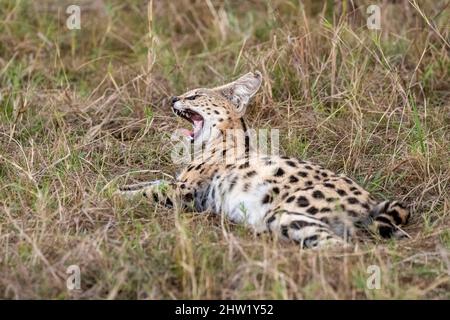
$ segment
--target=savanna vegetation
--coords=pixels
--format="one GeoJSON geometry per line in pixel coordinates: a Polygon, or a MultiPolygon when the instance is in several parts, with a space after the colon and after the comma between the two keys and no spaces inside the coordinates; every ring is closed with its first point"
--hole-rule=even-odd
{"type": "Polygon", "coordinates": [[[450,2],[446,0],[427,1],[403,0],[368,1],[231,0],[125,1],[62,1],[0,0],[0,298],[97,299],[193,299],[234,298],[248,299],[450,299],[450,2]],[[279,128],[282,153],[311,160],[331,169],[348,174],[381,199],[397,198],[410,206],[414,216],[404,230],[410,237],[400,241],[363,241],[348,249],[301,250],[295,244],[277,243],[265,237],[256,237],[243,228],[211,215],[202,215],[151,205],[145,201],[119,202],[112,194],[120,184],[162,178],[164,173],[174,174],[178,168],[170,159],[172,131],[186,124],[172,115],[166,98],[200,86],[216,86],[251,70],[260,70],[264,79],[263,87],[248,108],[247,121],[253,128],[279,128]],[[81,29],[68,30],[66,7],[73,3],[81,6],[81,29]],[[68,290],[66,269],[73,264],[81,269],[81,290],[68,290]],[[372,4],[380,5],[380,30],[367,28],[367,7],[372,4]],[[372,264],[381,268],[380,289],[370,289],[367,284],[372,264]]]}

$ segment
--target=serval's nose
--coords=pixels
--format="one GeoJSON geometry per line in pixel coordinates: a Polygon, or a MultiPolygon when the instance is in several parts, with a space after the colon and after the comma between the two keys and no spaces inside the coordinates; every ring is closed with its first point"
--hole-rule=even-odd
{"type": "Polygon", "coordinates": [[[181,100],[178,98],[180,97],[174,96],[172,96],[170,99],[172,107],[177,101],[181,100]]]}

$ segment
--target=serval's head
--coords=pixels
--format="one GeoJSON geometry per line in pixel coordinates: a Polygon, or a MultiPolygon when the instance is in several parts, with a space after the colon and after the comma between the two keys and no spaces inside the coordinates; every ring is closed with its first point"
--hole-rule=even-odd
{"type": "Polygon", "coordinates": [[[260,71],[247,73],[233,82],[214,88],[200,88],[189,91],[179,96],[172,96],[171,101],[172,109],[176,115],[190,122],[193,130],[183,129],[183,133],[191,139],[201,143],[211,141],[215,138],[224,134],[227,129],[242,128],[241,119],[251,98],[255,95],[261,85],[262,77],[260,71]]]}

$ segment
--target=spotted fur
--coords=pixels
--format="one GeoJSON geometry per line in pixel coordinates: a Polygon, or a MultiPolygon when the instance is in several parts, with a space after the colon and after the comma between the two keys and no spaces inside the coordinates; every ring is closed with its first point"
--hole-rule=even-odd
{"type": "Polygon", "coordinates": [[[396,201],[386,201],[379,203],[364,189],[353,180],[345,175],[335,173],[311,162],[288,157],[263,155],[258,154],[251,142],[243,116],[249,101],[259,88],[262,78],[260,72],[247,74],[232,83],[212,89],[195,89],[172,99],[172,108],[175,114],[191,122],[194,127],[193,131],[186,130],[186,134],[195,143],[200,143],[206,152],[201,155],[197,155],[191,163],[183,169],[174,182],[158,181],[122,188],[120,194],[125,195],[143,195],[152,200],[171,206],[177,205],[200,212],[211,212],[224,215],[232,221],[244,224],[258,233],[269,232],[276,237],[297,243],[303,247],[322,247],[328,245],[345,245],[354,238],[357,230],[364,229],[374,226],[382,237],[391,237],[408,221],[410,213],[406,207],[396,201]],[[231,134],[233,144],[223,145],[224,137],[231,134]]]}

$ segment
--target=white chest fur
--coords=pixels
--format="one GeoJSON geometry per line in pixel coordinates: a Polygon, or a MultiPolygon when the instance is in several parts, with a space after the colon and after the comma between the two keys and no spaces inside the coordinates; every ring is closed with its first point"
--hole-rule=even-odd
{"type": "Polygon", "coordinates": [[[271,203],[264,204],[260,201],[264,195],[269,193],[271,186],[261,178],[255,177],[250,181],[244,181],[234,173],[230,172],[219,178],[216,177],[212,180],[208,195],[207,205],[214,213],[224,215],[233,222],[246,224],[256,231],[263,231],[265,228],[263,221],[265,215],[272,205],[271,203]],[[244,184],[249,184],[248,188],[244,188],[244,184]]]}

